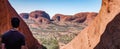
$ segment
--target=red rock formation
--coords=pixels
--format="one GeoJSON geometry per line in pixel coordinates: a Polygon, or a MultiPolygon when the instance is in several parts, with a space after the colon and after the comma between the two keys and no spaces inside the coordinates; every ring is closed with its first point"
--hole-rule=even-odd
{"type": "Polygon", "coordinates": [[[50,16],[44,11],[37,10],[32,12],[28,15],[31,17],[28,18],[36,21],[34,22],[37,22],[39,24],[49,24],[50,22],[50,16]]]}
{"type": "MultiPolygon", "coordinates": [[[[57,21],[59,20],[57,19],[61,19],[58,21],[63,22],[67,22],[65,21],[72,22],[73,20],[78,19],[74,17],[76,16],[69,15],[57,14],[54,16],[53,16],[52,20],[57,21]]],[[[75,22],[76,21],[74,21],[74,22],[75,22]]]]}
{"type": "Polygon", "coordinates": [[[63,20],[66,16],[62,14],[57,14],[51,18],[53,19],[51,20],[56,21],[63,21],[63,20]],[[58,20],[59,19],[61,20],[58,20]]]}
{"type": "Polygon", "coordinates": [[[119,23],[120,19],[120,13],[116,15],[114,19],[110,22],[108,24],[106,27],[105,31],[104,32],[101,36],[100,42],[98,43],[94,49],[120,49],[120,21],[119,23]]]}
{"type": "Polygon", "coordinates": [[[100,11],[98,15],[92,23],[78,34],[78,36],[77,36],[69,43],[65,46],[60,49],[120,49],[120,32],[119,34],[120,30],[120,22],[119,24],[120,20],[120,0],[102,0],[102,6],[100,11]]]}
{"type": "Polygon", "coordinates": [[[90,13],[86,12],[80,12],[82,13],[78,13],[74,15],[75,20],[73,21],[75,22],[79,22],[83,23],[87,18],[87,15],[90,13]]]}
{"type": "Polygon", "coordinates": [[[43,17],[38,17],[40,18],[34,19],[36,23],[37,22],[39,24],[49,24],[50,23],[50,19],[49,21],[48,19],[43,17]]]}
{"type": "Polygon", "coordinates": [[[11,27],[10,21],[12,17],[18,17],[19,18],[21,22],[20,21],[19,31],[23,33],[25,36],[26,40],[26,44],[28,48],[29,49],[38,49],[36,48],[41,47],[37,40],[35,39],[29,29],[25,23],[19,16],[14,9],[13,9],[8,1],[9,0],[0,0],[0,33],[2,34],[10,29],[11,27]]]}
{"type": "Polygon", "coordinates": [[[89,12],[87,15],[87,17],[84,23],[90,24],[95,18],[98,14],[98,13],[93,12],[89,12]]]}
{"type": "Polygon", "coordinates": [[[64,22],[67,21],[72,22],[83,23],[83,22],[87,23],[91,22],[94,18],[95,17],[97,16],[97,13],[93,12],[80,12],[82,13],[78,13],[74,15],[68,15],[56,14],[55,17],[54,15],[52,19],[55,21],[59,21],[57,20],[60,19],[60,22],[64,22]],[[59,17],[61,18],[58,18],[59,17]]]}
{"type": "Polygon", "coordinates": [[[37,10],[30,13],[30,19],[35,19],[41,17],[48,18],[46,19],[50,20],[50,17],[45,11],[37,10]]]}

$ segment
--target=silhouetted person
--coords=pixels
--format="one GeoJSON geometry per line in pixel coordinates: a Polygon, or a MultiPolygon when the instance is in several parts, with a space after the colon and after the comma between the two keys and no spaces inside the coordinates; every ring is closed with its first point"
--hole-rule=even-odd
{"type": "Polygon", "coordinates": [[[8,31],[2,35],[2,49],[25,49],[25,39],[24,35],[19,32],[18,29],[20,21],[17,17],[15,17],[11,19],[11,24],[13,28],[8,31]]]}

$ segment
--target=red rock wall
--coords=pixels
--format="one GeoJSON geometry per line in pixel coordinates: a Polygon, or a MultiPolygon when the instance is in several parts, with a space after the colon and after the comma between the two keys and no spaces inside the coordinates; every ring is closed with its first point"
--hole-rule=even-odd
{"type": "Polygon", "coordinates": [[[11,27],[10,21],[12,17],[18,17],[19,18],[21,22],[20,21],[19,31],[21,32],[25,35],[26,39],[26,44],[28,48],[29,49],[38,49],[36,48],[41,46],[40,45],[38,42],[33,36],[31,32],[26,24],[19,16],[14,9],[15,8],[12,8],[9,2],[7,1],[9,0],[0,0],[0,33],[2,34],[10,29],[11,27]]]}
{"type": "Polygon", "coordinates": [[[119,15],[120,11],[120,0],[102,0],[102,6],[100,11],[98,15],[92,23],[78,34],[78,36],[77,36],[69,43],[65,46],[60,49],[120,49],[120,37],[119,39],[120,35],[120,31],[119,30],[120,26],[119,21],[120,23],[120,13],[119,15]]]}
{"type": "Polygon", "coordinates": [[[105,31],[104,32],[101,36],[100,41],[96,46],[94,49],[120,49],[120,13],[118,14],[117,14],[113,20],[109,23],[108,24],[106,27],[105,31]]]}

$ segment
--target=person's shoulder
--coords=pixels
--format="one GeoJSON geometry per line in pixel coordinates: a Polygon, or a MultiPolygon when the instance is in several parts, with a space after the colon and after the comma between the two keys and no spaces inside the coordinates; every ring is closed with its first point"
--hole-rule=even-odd
{"type": "Polygon", "coordinates": [[[2,36],[6,36],[10,34],[9,33],[12,31],[10,30],[7,31],[2,34],[2,36]]]}
{"type": "Polygon", "coordinates": [[[21,32],[17,31],[20,36],[24,37],[24,34],[21,32]]]}
{"type": "Polygon", "coordinates": [[[19,31],[18,32],[17,30],[18,34],[23,35],[23,33],[19,31]]]}

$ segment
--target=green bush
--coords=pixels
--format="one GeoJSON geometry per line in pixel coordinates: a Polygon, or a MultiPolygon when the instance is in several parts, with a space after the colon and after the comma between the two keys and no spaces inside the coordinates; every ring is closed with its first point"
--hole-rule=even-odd
{"type": "Polygon", "coordinates": [[[66,35],[64,35],[60,37],[59,41],[66,44],[71,41],[74,37],[66,35]]]}
{"type": "Polygon", "coordinates": [[[58,41],[56,39],[52,38],[48,39],[43,39],[41,40],[43,45],[44,45],[48,48],[46,49],[59,49],[58,41]]]}

